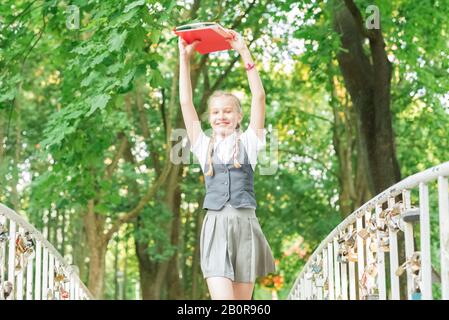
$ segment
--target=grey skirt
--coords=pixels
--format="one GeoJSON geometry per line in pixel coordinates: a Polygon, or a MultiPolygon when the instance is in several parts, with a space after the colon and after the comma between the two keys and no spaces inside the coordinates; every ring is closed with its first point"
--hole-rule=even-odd
{"type": "Polygon", "coordinates": [[[254,209],[248,208],[241,208],[237,209],[226,205],[221,211],[208,210],[205,216],[202,227],[200,238],[200,253],[201,267],[204,278],[213,277],[225,277],[237,282],[255,282],[256,278],[276,271],[274,260],[271,249],[262,231],[254,209]]]}

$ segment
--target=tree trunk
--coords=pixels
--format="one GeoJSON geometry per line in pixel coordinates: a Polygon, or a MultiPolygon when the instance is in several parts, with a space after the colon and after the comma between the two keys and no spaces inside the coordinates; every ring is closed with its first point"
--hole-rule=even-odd
{"type": "Polygon", "coordinates": [[[61,234],[61,245],[60,252],[63,257],[64,257],[65,253],[66,241],[66,234],[65,230],[66,224],[66,217],[67,213],[65,209],[63,209],[62,214],[62,218],[60,222],[60,229],[59,227],[61,234]]]}
{"type": "MultiPolygon", "coordinates": [[[[85,261],[88,254],[88,250],[85,228],[77,226],[75,233],[72,238],[73,258],[73,264],[79,268],[79,277],[83,282],[87,282],[87,270],[85,261]]],[[[75,222],[78,224],[78,221],[75,222]]]]}
{"type": "Polygon", "coordinates": [[[350,116],[352,111],[347,106],[343,105],[344,93],[337,97],[337,92],[344,92],[343,88],[336,89],[335,87],[339,85],[337,77],[332,74],[332,70],[328,70],[330,79],[331,97],[330,103],[332,107],[334,116],[333,129],[333,145],[338,161],[338,176],[340,188],[339,193],[339,202],[340,212],[343,219],[351,213],[353,212],[355,206],[354,199],[355,190],[354,189],[354,175],[352,161],[354,150],[353,151],[354,134],[350,125],[352,120],[350,116]]]}
{"type": "MultiPolygon", "coordinates": [[[[158,262],[151,261],[147,251],[148,243],[144,241],[140,241],[136,239],[135,241],[136,253],[138,259],[139,273],[141,286],[142,298],[144,300],[157,300],[161,299],[162,293],[162,287],[165,282],[168,264],[168,261],[158,262]]],[[[135,166],[135,161],[131,151],[131,145],[129,142],[123,154],[125,160],[135,166]]],[[[137,198],[139,187],[135,181],[129,182],[129,190],[131,195],[135,195],[137,198]]],[[[138,216],[135,222],[135,229],[137,233],[142,227],[142,220],[140,216],[138,216]]],[[[131,103],[129,100],[129,107],[131,103]]]]}
{"type": "MultiPolygon", "coordinates": [[[[192,273],[188,271],[190,271],[193,266],[188,264],[185,258],[192,252],[192,260],[194,255],[192,248],[190,240],[192,235],[196,235],[196,220],[194,220],[194,216],[189,209],[182,212],[181,219],[183,222],[180,232],[181,233],[179,247],[180,252],[179,254],[180,264],[181,280],[181,285],[184,289],[185,299],[191,298],[191,290],[189,290],[191,282],[191,277],[192,273]]],[[[194,243],[193,250],[196,246],[194,243]]]]}
{"type": "Polygon", "coordinates": [[[18,193],[17,186],[19,179],[19,167],[18,165],[20,161],[21,141],[21,122],[20,107],[18,101],[17,103],[17,97],[14,101],[14,108],[17,115],[15,127],[15,131],[16,139],[14,149],[14,166],[12,170],[11,190],[11,199],[12,207],[14,211],[19,212],[20,206],[20,198],[18,193]]]}
{"type": "Polygon", "coordinates": [[[60,247],[60,243],[58,241],[57,237],[59,225],[58,219],[59,221],[59,208],[56,207],[55,210],[55,216],[53,217],[51,212],[52,219],[51,217],[52,224],[51,222],[51,234],[52,234],[51,238],[50,243],[52,243],[59,252],[60,247]]]}
{"type": "Polygon", "coordinates": [[[115,243],[114,260],[114,299],[117,300],[119,299],[119,288],[118,275],[119,269],[118,265],[119,255],[119,240],[117,236],[115,243]]]}
{"type": "Polygon", "coordinates": [[[124,270],[123,291],[123,299],[126,300],[127,300],[127,296],[128,278],[128,250],[129,252],[128,238],[125,238],[125,245],[124,270]]]}
{"type": "Polygon", "coordinates": [[[106,246],[104,246],[99,243],[95,245],[89,241],[89,245],[94,245],[90,247],[89,275],[88,288],[93,295],[97,299],[102,299],[103,297],[104,276],[105,264],[106,246]]]}
{"type": "MultiPolygon", "coordinates": [[[[138,259],[141,285],[142,295],[142,300],[157,300],[161,299],[162,293],[162,286],[165,280],[168,267],[168,261],[159,262],[155,262],[151,261],[147,252],[148,245],[147,243],[135,241],[136,249],[136,254],[138,259]]],[[[140,224],[139,220],[136,224],[140,224]]]]}
{"type": "MultiPolygon", "coordinates": [[[[3,164],[4,158],[4,140],[5,138],[4,133],[6,129],[4,128],[6,128],[4,119],[3,114],[5,114],[5,112],[0,112],[0,152],[0,165],[3,164]]],[[[0,194],[1,196],[1,192],[0,194]]]]}
{"type": "MultiPolygon", "coordinates": [[[[172,257],[168,260],[155,262],[151,261],[149,256],[146,250],[148,246],[147,242],[136,241],[136,253],[138,257],[140,276],[142,288],[142,297],[144,300],[151,299],[178,299],[183,296],[183,289],[180,283],[179,274],[178,250],[180,221],[180,204],[181,200],[179,186],[179,166],[173,166],[168,179],[165,200],[165,202],[173,214],[171,222],[167,227],[165,227],[167,234],[170,234],[170,243],[176,248],[172,257]]],[[[136,228],[138,231],[141,222],[139,218],[136,228]]]]}
{"type": "MultiPolygon", "coordinates": [[[[195,237],[196,240],[194,248],[192,267],[192,284],[191,299],[200,299],[200,294],[198,286],[200,281],[202,280],[202,274],[200,266],[200,239],[201,229],[204,217],[203,209],[198,209],[196,213],[195,237]]],[[[200,208],[202,201],[198,203],[200,203],[200,208]]]]}
{"type": "Polygon", "coordinates": [[[105,268],[105,258],[107,247],[107,243],[104,237],[104,217],[94,213],[94,201],[89,199],[87,213],[84,217],[84,224],[87,235],[87,241],[90,252],[89,259],[90,257],[89,265],[88,288],[92,294],[97,299],[102,299],[103,295],[104,276],[105,268]]]}
{"type": "MultiPolygon", "coordinates": [[[[391,92],[391,64],[388,60],[381,28],[369,30],[365,29],[363,20],[360,11],[352,0],[334,0],[334,29],[340,34],[341,44],[343,48],[336,56],[343,76],[346,88],[350,95],[356,115],[357,141],[357,156],[359,165],[357,169],[356,190],[365,190],[361,186],[367,185],[371,195],[359,193],[358,198],[373,197],[396,183],[401,179],[399,166],[396,155],[394,136],[390,106],[391,92]],[[365,46],[363,42],[368,39],[369,47],[365,46]],[[365,52],[369,52],[370,56],[366,56],[365,52]]],[[[399,246],[399,256],[402,261],[405,256],[405,246],[399,246]]],[[[404,296],[405,287],[401,279],[401,291],[404,296]]]]}
{"type": "Polygon", "coordinates": [[[350,95],[356,114],[356,124],[358,139],[358,156],[368,172],[367,179],[368,188],[372,194],[377,194],[386,189],[400,180],[400,171],[396,156],[394,136],[390,108],[390,97],[391,65],[387,58],[384,41],[381,30],[365,30],[359,10],[351,1],[335,0],[337,4],[334,8],[334,28],[340,34],[343,50],[338,53],[337,58],[344,80],[346,88],[350,95]],[[370,57],[365,54],[363,43],[368,37],[370,57]]]}
{"type": "Polygon", "coordinates": [[[166,193],[166,203],[173,214],[172,218],[171,239],[171,243],[175,250],[174,255],[170,258],[168,268],[168,277],[167,281],[168,287],[168,299],[184,299],[184,294],[179,273],[180,272],[179,259],[180,252],[179,251],[180,229],[181,227],[180,216],[181,194],[179,184],[179,179],[181,178],[182,172],[180,166],[174,166],[169,178],[169,183],[166,184],[167,188],[166,193]]]}
{"type": "Polygon", "coordinates": [[[337,77],[332,66],[328,71],[330,79],[331,97],[330,103],[332,107],[334,116],[333,133],[333,144],[338,162],[338,176],[340,188],[339,195],[340,214],[343,220],[357,208],[370,199],[372,195],[366,183],[368,171],[364,169],[361,157],[357,157],[359,150],[356,142],[358,138],[354,127],[356,116],[347,92],[337,77]]]}

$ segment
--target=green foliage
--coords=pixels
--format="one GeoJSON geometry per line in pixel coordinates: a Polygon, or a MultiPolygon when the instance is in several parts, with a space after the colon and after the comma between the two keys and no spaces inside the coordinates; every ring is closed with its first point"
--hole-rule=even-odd
{"type": "Polygon", "coordinates": [[[162,204],[155,204],[154,206],[145,210],[142,215],[142,219],[143,227],[137,230],[135,234],[136,241],[147,242],[148,244],[147,252],[151,261],[164,261],[170,258],[173,254],[176,248],[170,244],[170,236],[164,228],[160,228],[161,225],[169,225],[171,220],[172,213],[167,207],[162,204]]]}

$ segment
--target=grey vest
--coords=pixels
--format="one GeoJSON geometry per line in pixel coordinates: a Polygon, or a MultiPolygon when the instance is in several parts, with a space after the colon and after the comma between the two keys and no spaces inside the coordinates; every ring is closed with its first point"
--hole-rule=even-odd
{"type": "MultiPolygon", "coordinates": [[[[204,174],[206,187],[206,194],[203,205],[203,209],[221,210],[227,201],[235,208],[256,208],[256,202],[254,188],[254,173],[243,144],[239,140],[239,158],[240,168],[235,168],[233,162],[233,157],[229,160],[233,163],[222,164],[214,152],[212,156],[212,163],[214,174],[213,176],[208,176],[204,174]]],[[[205,168],[205,173],[208,171],[209,165],[207,162],[205,168]]]]}

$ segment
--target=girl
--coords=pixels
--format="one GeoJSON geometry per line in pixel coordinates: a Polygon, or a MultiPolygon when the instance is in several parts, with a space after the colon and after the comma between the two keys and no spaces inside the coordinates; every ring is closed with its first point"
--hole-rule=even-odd
{"type": "Polygon", "coordinates": [[[262,231],[255,213],[256,205],[253,183],[254,170],[258,152],[265,144],[264,120],[265,116],[265,92],[249,50],[241,36],[234,31],[228,30],[234,37],[227,41],[242,57],[247,73],[252,96],[250,121],[249,128],[241,134],[242,109],[239,99],[232,94],[221,91],[215,92],[208,101],[209,119],[213,131],[211,139],[205,135],[201,128],[199,119],[193,104],[190,74],[190,59],[198,41],[189,45],[179,37],[180,67],[180,103],[187,133],[192,147],[192,151],[198,159],[205,176],[206,192],[203,207],[207,212],[203,221],[200,239],[200,252],[201,268],[212,299],[241,300],[251,300],[256,278],[276,271],[271,249],[262,231]]]}

